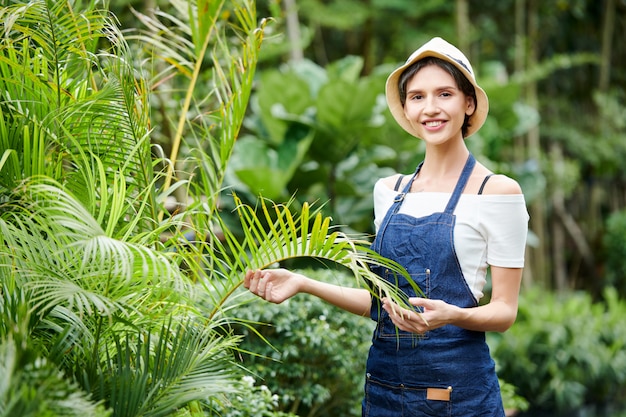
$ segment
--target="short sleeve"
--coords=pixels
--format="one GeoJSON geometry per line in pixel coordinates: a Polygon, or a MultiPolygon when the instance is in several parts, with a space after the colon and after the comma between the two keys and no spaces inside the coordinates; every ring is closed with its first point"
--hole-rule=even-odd
{"type": "Polygon", "coordinates": [[[393,203],[393,198],[397,193],[394,191],[389,189],[384,183],[382,179],[379,179],[375,184],[373,191],[374,215],[374,224],[376,232],[377,232],[387,212],[393,203]]]}
{"type": "Polygon", "coordinates": [[[485,196],[481,202],[480,219],[481,229],[486,237],[487,245],[487,263],[494,266],[514,268],[520,268],[524,266],[525,250],[527,241],[529,216],[523,195],[509,195],[485,196]]]}

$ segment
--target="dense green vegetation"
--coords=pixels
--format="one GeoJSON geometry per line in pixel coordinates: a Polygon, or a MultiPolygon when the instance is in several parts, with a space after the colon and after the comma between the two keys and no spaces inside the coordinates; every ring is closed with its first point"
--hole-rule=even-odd
{"type": "Polygon", "coordinates": [[[246,269],[266,267],[284,258],[313,256],[347,266],[356,276],[383,285],[380,289],[395,298],[395,292],[365,267],[373,261],[398,269],[366,249],[361,242],[329,229],[331,220],[304,205],[294,214],[288,206],[262,202],[263,211],[258,218],[251,206],[237,204],[243,239],[238,241],[217,210],[225,169],[246,113],[265,23],[257,22],[255,4],[249,1],[185,3],[173,0],[171,13],[135,14],[145,26],[124,36],[112,15],[97,2],[62,2],[39,0],[24,3],[16,1],[0,9],[0,116],[0,367],[4,379],[0,388],[0,415],[5,416],[134,416],[203,415],[218,413],[228,396],[249,390],[235,355],[240,337],[227,330],[234,319],[227,310],[242,302],[236,294],[246,269]],[[178,99],[164,115],[175,122],[169,157],[151,141],[153,101],[170,93],[178,99]],[[184,206],[167,209],[168,196],[184,191],[184,206]],[[174,164],[180,151],[185,164],[174,164]]]}
{"type": "Polygon", "coordinates": [[[626,311],[626,302],[620,299],[616,291],[612,289],[606,291],[603,303],[594,303],[588,294],[578,292],[561,296],[537,290],[525,292],[521,301],[518,321],[505,335],[489,334],[491,346],[498,365],[498,371],[501,378],[515,383],[519,395],[531,400],[534,413],[542,411],[552,415],[570,415],[585,408],[600,415],[615,415],[626,406],[626,387],[624,383],[626,375],[626,325],[622,319],[626,311]]]}
{"type": "Polygon", "coordinates": [[[608,414],[625,406],[626,375],[624,314],[626,215],[626,88],[626,46],[622,41],[626,20],[626,8],[621,1],[439,0],[296,1],[128,0],[7,0],[0,7],[0,363],[0,416],[151,416],[222,415],[228,417],[357,414],[370,321],[336,312],[317,300],[301,296],[277,307],[255,301],[239,288],[244,270],[312,256],[353,269],[348,276],[317,270],[319,279],[360,284],[368,272],[364,262],[375,261],[353,233],[371,233],[371,188],[376,178],[397,171],[410,172],[422,156],[421,145],[394,124],[381,98],[389,70],[431,36],[443,36],[467,51],[491,100],[490,117],[481,132],[467,140],[472,151],[495,170],[516,177],[524,188],[532,218],[525,281],[517,324],[505,335],[489,335],[509,407],[570,416],[582,409],[608,414]]]}

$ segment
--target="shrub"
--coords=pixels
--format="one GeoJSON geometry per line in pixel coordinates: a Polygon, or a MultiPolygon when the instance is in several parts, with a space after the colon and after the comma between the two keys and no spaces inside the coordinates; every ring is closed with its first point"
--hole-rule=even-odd
{"type": "MultiPolygon", "coordinates": [[[[243,365],[261,378],[271,391],[279,395],[283,409],[304,416],[360,416],[360,406],[366,358],[374,324],[370,319],[356,316],[326,303],[313,296],[300,294],[279,305],[271,304],[260,300],[252,302],[235,313],[238,318],[254,322],[269,323],[253,325],[254,331],[243,327],[237,330],[245,336],[241,349],[255,354],[243,355],[243,365]]],[[[342,272],[326,270],[304,271],[308,276],[327,282],[349,285],[354,285],[353,279],[342,272]]]]}
{"type": "Polygon", "coordinates": [[[279,400],[278,395],[272,393],[266,385],[256,385],[256,380],[250,376],[244,376],[241,381],[242,385],[245,387],[242,391],[233,395],[229,395],[220,402],[213,398],[212,404],[215,411],[215,415],[221,417],[298,417],[293,414],[276,411],[279,406],[279,400]]]}
{"type": "Polygon", "coordinates": [[[535,289],[523,293],[520,299],[519,315],[516,323],[506,334],[488,334],[488,340],[499,368],[499,375],[505,380],[515,385],[519,394],[530,401],[530,412],[547,411],[567,415],[572,411],[587,407],[626,407],[626,323],[623,319],[626,315],[626,303],[620,299],[615,289],[606,289],[603,302],[593,302],[589,294],[577,293],[558,295],[535,289]]]}

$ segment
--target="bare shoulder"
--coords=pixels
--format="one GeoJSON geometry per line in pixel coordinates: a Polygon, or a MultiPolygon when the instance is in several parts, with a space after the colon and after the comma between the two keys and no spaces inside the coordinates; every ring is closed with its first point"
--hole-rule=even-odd
{"type": "Polygon", "coordinates": [[[380,180],[386,187],[392,190],[394,189],[398,180],[401,176],[404,176],[401,174],[395,174],[388,177],[382,178],[380,180]]]}
{"type": "Polygon", "coordinates": [[[490,177],[485,186],[483,193],[486,194],[522,194],[521,188],[517,181],[505,175],[497,174],[490,177]]]}

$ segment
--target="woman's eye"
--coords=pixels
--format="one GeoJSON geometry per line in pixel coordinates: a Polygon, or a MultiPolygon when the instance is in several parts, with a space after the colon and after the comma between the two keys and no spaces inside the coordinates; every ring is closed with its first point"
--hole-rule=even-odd
{"type": "Polygon", "coordinates": [[[422,96],[420,95],[414,95],[409,98],[412,100],[418,100],[422,98],[422,96]]]}
{"type": "Polygon", "coordinates": [[[440,96],[445,97],[450,97],[452,94],[448,92],[444,92],[440,94],[442,95],[440,96]]]}

